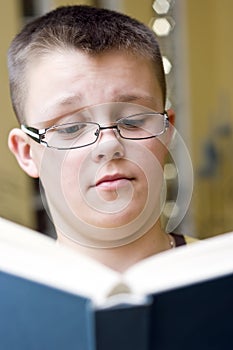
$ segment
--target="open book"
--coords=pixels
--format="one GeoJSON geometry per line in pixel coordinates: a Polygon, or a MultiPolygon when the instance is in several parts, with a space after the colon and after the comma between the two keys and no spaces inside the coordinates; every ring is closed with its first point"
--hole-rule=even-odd
{"type": "Polygon", "coordinates": [[[5,350],[54,350],[96,350],[126,350],[212,349],[233,349],[233,232],[172,250],[143,260],[127,270],[124,274],[120,274],[87,257],[79,255],[72,250],[58,246],[53,240],[35,232],[0,218],[0,349],[5,350]]]}

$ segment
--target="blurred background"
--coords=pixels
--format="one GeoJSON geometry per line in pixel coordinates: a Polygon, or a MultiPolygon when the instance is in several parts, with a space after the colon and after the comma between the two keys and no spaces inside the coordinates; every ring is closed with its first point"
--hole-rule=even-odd
{"type": "MultiPolygon", "coordinates": [[[[192,160],[194,175],[194,185],[192,199],[187,214],[175,231],[202,239],[233,230],[233,136],[232,132],[233,122],[232,103],[233,89],[232,80],[233,44],[232,40],[233,24],[232,20],[233,0],[94,0],[78,1],[50,0],[9,0],[0,2],[0,121],[0,216],[50,235],[54,237],[54,230],[41,201],[38,181],[29,178],[19,167],[7,147],[7,137],[10,129],[18,126],[10,104],[6,63],[6,55],[9,43],[24,23],[60,5],[75,4],[84,4],[113,9],[130,15],[142,21],[153,29],[158,37],[161,47],[168,86],[168,98],[167,105],[176,111],[176,128],[186,143],[192,160]]],[[[172,160],[168,160],[165,170],[165,175],[167,182],[168,194],[163,216],[164,223],[170,215],[177,216],[180,209],[176,202],[176,193],[177,175],[172,160]]],[[[184,190],[189,191],[189,178],[184,183],[184,190]]],[[[181,172],[187,166],[181,161],[181,172]]]]}

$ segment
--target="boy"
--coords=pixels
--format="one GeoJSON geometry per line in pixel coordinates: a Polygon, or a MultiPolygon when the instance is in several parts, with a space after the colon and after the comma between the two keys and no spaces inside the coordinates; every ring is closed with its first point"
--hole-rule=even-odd
{"type": "Polygon", "coordinates": [[[35,178],[39,177],[43,186],[57,234],[58,241],[94,258],[114,269],[122,271],[141,259],[186,243],[184,237],[165,233],[160,224],[160,198],[163,181],[163,169],[164,161],[172,134],[171,126],[174,122],[174,114],[172,110],[165,111],[166,87],[162,61],[158,45],[153,32],[144,25],[124,15],[112,11],[84,6],[69,6],[56,9],[28,24],[24,28],[13,41],[9,50],[9,72],[12,103],[21,128],[11,130],[9,137],[9,146],[24,171],[30,176],[35,178]]]}

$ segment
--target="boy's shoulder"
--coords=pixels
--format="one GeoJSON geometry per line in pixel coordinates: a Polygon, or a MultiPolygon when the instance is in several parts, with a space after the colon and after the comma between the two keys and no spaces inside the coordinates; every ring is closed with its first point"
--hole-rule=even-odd
{"type": "Polygon", "coordinates": [[[170,235],[174,238],[176,247],[177,247],[188,244],[193,243],[198,241],[198,239],[190,236],[188,235],[183,235],[175,233],[170,233],[170,235]]]}

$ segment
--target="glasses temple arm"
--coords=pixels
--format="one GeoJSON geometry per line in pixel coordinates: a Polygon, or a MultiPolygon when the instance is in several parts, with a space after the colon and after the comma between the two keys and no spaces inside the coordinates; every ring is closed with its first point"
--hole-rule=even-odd
{"type": "Polygon", "coordinates": [[[45,129],[40,130],[35,128],[29,127],[25,125],[21,125],[21,130],[27,134],[29,136],[35,141],[39,143],[41,143],[41,141],[44,135],[45,131],[45,129]]]}

